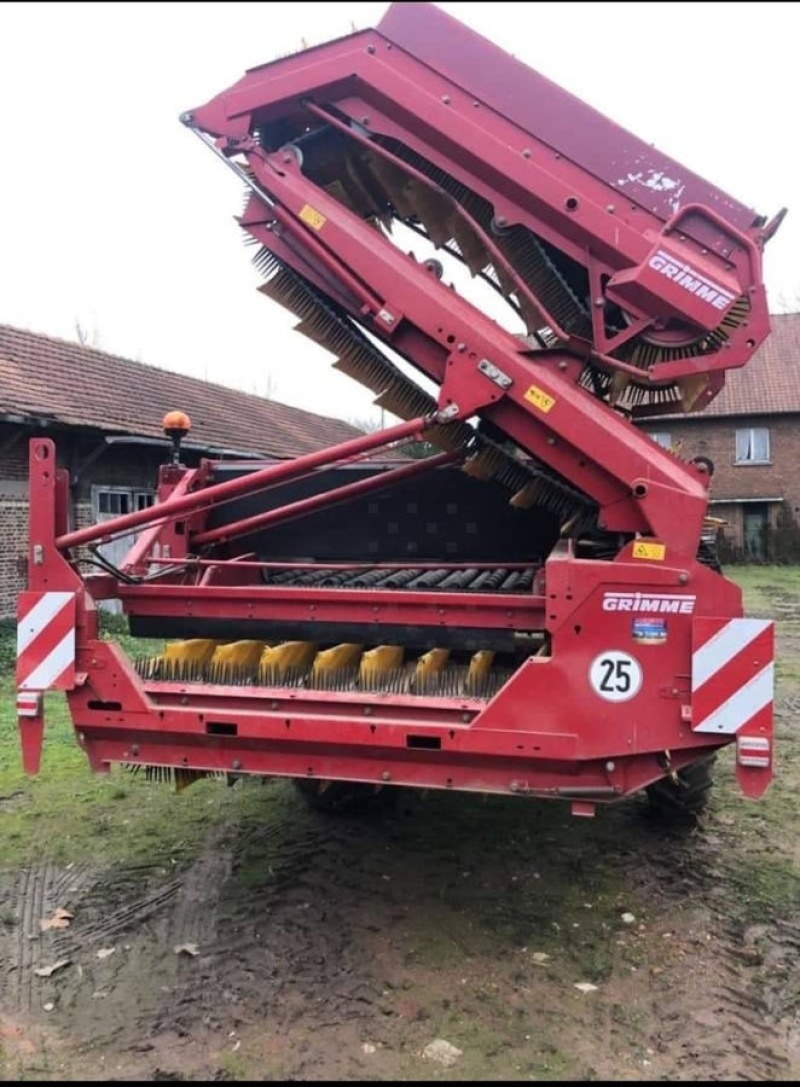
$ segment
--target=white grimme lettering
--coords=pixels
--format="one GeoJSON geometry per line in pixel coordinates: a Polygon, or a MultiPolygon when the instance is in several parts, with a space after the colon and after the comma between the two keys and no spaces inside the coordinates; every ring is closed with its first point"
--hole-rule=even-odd
{"type": "Polygon", "coordinates": [[[614,612],[629,612],[659,614],[693,614],[696,599],[695,595],[653,594],[631,593],[618,592],[604,594],[602,605],[603,611],[614,612]]]}
{"type": "Polygon", "coordinates": [[[733,302],[734,297],[730,292],[689,265],[681,263],[675,258],[663,251],[659,251],[648,261],[650,267],[679,285],[693,295],[708,303],[718,310],[724,310],[733,302]]]}

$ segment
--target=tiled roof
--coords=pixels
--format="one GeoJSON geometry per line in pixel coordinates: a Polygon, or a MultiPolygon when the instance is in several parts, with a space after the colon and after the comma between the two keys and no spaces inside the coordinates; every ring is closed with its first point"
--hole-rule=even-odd
{"type": "Polygon", "coordinates": [[[361,432],[344,421],[328,418],[219,385],[138,362],[75,343],[0,324],[0,416],[22,416],[45,422],[94,428],[111,433],[162,438],[161,421],[166,411],[178,409],[189,413],[193,427],[187,442],[216,450],[228,449],[250,454],[283,457],[296,455],[352,438],[361,432]]]}
{"type": "Polygon", "coordinates": [[[690,417],[778,414],[800,413],[800,312],[771,315],[772,333],[743,368],[726,372],[725,387],[703,412],[690,417]]]}

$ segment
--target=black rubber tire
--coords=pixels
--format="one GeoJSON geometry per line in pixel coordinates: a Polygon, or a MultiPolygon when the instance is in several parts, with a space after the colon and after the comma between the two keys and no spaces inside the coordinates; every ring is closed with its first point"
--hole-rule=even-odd
{"type": "Polygon", "coordinates": [[[698,760],[676,773],[677,782],[670,777],[662,778],[648,786],[646,791],[651,811],[656,815],[667,820],[692,820],[704,811],[708,803],[713,782],[713,769],[717,757],[715,753],[698,760]]]}
{"type": "Polygon", "coordinates": [[[395,804],[400,789],[393,787],[384,787],[377,791],[373,785],[348,782],[331,782],[320,792],[323,782],[315,778],[295,778],[292,783],[312,809],[322,812],[340,814],[364,814],[388,811],[395,804]]]}

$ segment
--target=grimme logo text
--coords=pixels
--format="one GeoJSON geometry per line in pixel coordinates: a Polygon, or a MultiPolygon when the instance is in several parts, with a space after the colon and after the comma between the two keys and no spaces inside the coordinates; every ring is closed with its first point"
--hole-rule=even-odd
{"type": "Polygon", "coordinates": [[[602,607],[604,611],[619,612],[692,614],[695,606],[696,596],[681,594],[648,594],[637,592],[606,592],[603,597],[602,607]]]}
{"type": "Polygon", "coordinates": [[[706,301],[718,310],[724,310],[734,301],[734,296],[727,290],[687,264],[683,263],[665,251],[659,251],[649,260],[649,266],[696,296],[706,301]]]}

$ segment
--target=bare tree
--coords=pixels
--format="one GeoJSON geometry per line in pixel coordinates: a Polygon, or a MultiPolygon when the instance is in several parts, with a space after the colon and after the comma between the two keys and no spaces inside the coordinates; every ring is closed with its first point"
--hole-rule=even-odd
{"type": "Polygon", "coordinates": [[[80,318],[76,317],[74,324],[76,337],[81,346],[90,346],[94,348],[99,348],[101,344],[101,338],[96,325],[93,326],[91,333],[85,325],[81,322],[80,318]]]}
{"type": "MultiPolygon", "coordinates": [[[[440,451],[428,441],[420,440],[418,441],[407,441],[400,443],[397,449],[404,455],[416,459],[422,459],[440,451]]],[[[382,419],[353,417],[346,419],[349,424],[365,433],[373,433],[386,427],[387,424],[382,412],[382,419]]]]}
{"type": "Polygon", "coordinates": [[[372,433],[383,428],[384,425],[381,419],[373,418],[352,417],[345,420],[352,426],[365,433],[372,433]]]}
{"type": "Polygon", "coordinates": [[[274,400],[277,390],[277,381],[274,374],[269,371],[265,371],[263,375],[259,380],[252,383],[251,390],[252,395],[258,396],[266,400],[274,400]]]}

